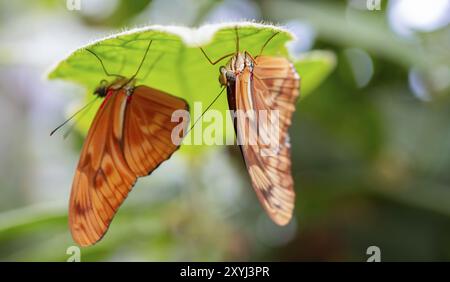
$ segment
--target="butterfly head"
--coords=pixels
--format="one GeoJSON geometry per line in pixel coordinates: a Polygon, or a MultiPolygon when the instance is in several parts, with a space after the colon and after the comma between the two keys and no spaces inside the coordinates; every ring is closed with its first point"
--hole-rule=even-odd
{"type": "Polygon", "coordinates": [[[231,58],[225,66],[220,67],[219,71],[220,73],[219,77],[219,81],[222,85],[227,86],[231,83],[235,83],[236,75],[240,74],[246,67],[253,68],[253,59],[246,53],[241,53],[239,52],[231,58]]]}
{"type": "Polygon", "coordinates": [[[94,94],[95,95],[97,95],[99,97],[106,97],[109,86],[108,88],[108,82],[106,80],[102,80],[100,83],[100,85],[95,89],[94,94]]]}
{"type": "Polygon", "coordinates": [[[233,71],[224,66],[221,66],[219,70],[220,74],[219,75],[219,80],[220,84],[224,86],[228,86],[229,84],[234,82],[236,77],[233,71]]]}

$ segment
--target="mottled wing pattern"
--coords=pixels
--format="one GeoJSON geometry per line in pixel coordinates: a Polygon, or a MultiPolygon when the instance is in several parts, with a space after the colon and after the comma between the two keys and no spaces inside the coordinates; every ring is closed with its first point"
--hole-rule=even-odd
{"type": "Polygon", "coordinates": [[[187,109],[187,104],[182,100],[148,87],[141,86],[136,88],[131,98],[127,96],[124,90],[114,92],[97,112],[82,149],[80,160],[74,178],[69,208],[69,224],[73,238],[81,246],[91,245],[101,239],[106,232],[118,208],[125,199],[139,176],[147,175],[172,154],[178,147],[173,145],[170,138],[170,128],[176,127],[177,123],[172,123],[167,113],[177,109],[187,109]]]}
{"type": "Polygon", "coordinates": [[[108,95],[103,104],[97,112],[84,143],[73,183],[69,207],[69,223],[73,239],[81,246],[91,245],[101,239],[108,227],[110,222],[118,207],[126,197],[136,179],[136,175],[131,171],[124,158],[120,144],[122,128],[120,112],[126,101],[126,96],[123,90],[108,95]]]}
{"type": "MultiPolygon", "coordinates": [[[[169,158],[179,146],[173,144],[171,137],[172,131],[177,124],[171,121],[172,113],[177,110],[188,110],[188,105],[186,101],[155,89],[144,86],[139,86],[135,88],[133,96],[126,110],[125,116],[126,116],[124,131],[124,152],[126,160],[133,172],[138,176],[143,176],[147,175],[156,168],[163,161],[169,158]]],[[[188,120],[183,120],[184,124],[183,127],[186,131],[188,124],[188,120]]]]}
{"type": "Polygon", "coordinates": [[[261,142],[261,138],[257,138],[257,144],[250,143],[243,139],[239,141],[245,161],[253,186],[258,198],[265,209],[274,222],[280,225],[285,225],[290,221],[294,207],[295,195],[291,170],[290,146],[289,142],[288,129],[291,123],[292,114],[295,110],[295,104],[299,94],[300,79],[292,64],[287,59],[274,57],[260,56],[255,59],[253,74],[249,68],[245,68],[243,72],[236,77],[236,109],[245,111],[252,110],[256,111],[255,119],[259,110],[278,110],[279,116],[279,134],[263,133],[260,127],[254,128],[250,119],[237,116],[236,126],[238,138],[250,138],[249,131],[258,129],[261,135],[266,135],[270,138],[278,138],[278,146],[276,150],[271,150],[269,154],[261,152],[263,148],[267,149],[267,143],[261,142]]]}

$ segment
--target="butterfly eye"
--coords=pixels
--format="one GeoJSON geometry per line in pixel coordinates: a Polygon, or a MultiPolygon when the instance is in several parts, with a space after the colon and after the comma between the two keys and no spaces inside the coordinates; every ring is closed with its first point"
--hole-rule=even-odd
{"type": "Polygon", "coordinates": [[[227,85],[227,72],[226,68],[222,66],[221,68],[220,66],[219,72],[220,70],[219,81],[222,86],[223,85],[227,85]]]}
{"type": "Polygon", "coordinates": [[[99,88],[98,86],[94,92],[94,95],[96,95],[100,97],[105,97],[106,95],[107,88],[104,86],[99,86],[99,88]]]}

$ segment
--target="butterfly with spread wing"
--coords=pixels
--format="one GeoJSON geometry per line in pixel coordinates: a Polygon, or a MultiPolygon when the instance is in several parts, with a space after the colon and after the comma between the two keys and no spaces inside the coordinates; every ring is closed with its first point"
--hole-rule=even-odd
{"type": "Polygon", "coordinates": [[[248,113],[249,111],[254,113],[249,116],[244,114],[237,114],[233,117],[237,138],[253,187],[260,202],[272,220],[279,225],[286,225],[291,219],[294,207],[295,199],[294,185],[291,170],[290,146],[288,132],[297,99],[299,95],[300,78],[291,62],[287,58],[261,55],[265,47],[278,33],[274,33],[265,43],[262,47],[259,55],[253,58],[248,52],[240,52],[239,47],[239,41],[238,30],[236,26],[236,51],[213,61],[209,58],[204,50],[200,49],[208,61],[213,65],[226,58],[231,57],[227,64],[219,69],[220,73],[219,78],[220,84],[226,88],[229,107],[233,112],[248,113]],[[267,143],[263,138],[257,138],[256,143],[249,140],[252,136],[262,136],[261,127],[254,126],[254,121],[260,115],[261,111],[278,112],[277,129],[276,135],[266,129],[265,133],[269,139],[274,138],[279,147],[271,154],[263,153],[267,143]]]}
{"type": "Polygon", "coordinates": [[[70,199],[69,210],[69,221],[70,229],[73,239],[81,246],[88,246],[94,244],[103,237],[119,207],[125,199],[139,177],[146,176],[156,169],[161,163],[169,158],[180,146],[172,141],[172,132],[175,127],[182,128],[181,133],[186,131],[189,122],[187,118],[179,122],[171,122],[172,112],[179,110],[189,111],[187,102],[162,91],[143,85],[136,86],[136,77],[143,64],[151,45],[151,40],[148,45],[143,58],[135,74],[129,78],[107,72],[105,67],[99,56],[89,49],[85,49],[98,59],[106,75],[117,77],[110,84],[103,80],[93,94],[104,99],[94,118],[83,145],[79,162],[74,177],[70,199]]]}

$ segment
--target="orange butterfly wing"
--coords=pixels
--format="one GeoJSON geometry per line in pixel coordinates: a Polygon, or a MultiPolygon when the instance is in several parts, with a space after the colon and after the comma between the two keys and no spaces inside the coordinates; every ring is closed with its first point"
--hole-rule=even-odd
{"type": "Polygon", "coordinates": [[[107,230],[111,221],[117,210],[132,188],[138,177],[148,174],[171,155],[179,147],[172,144],[170,137],[171,131],[177,124],[172,122],[169,113],[179,109],[187,109],[187,103],[183,100],[157,90],[143,86],[138,86],[134,91],[129,100],[124,90],[116,91],[108,98],[97,112],[84,144],[73,182],[69,208],[69,224],[73,239],[81,246],[91,245],[101,239],[107,230]]]}
{"type": "MultiPolygon", "coordinates": [[[[138,86],[135,90],[129,106],[126,110],[125,116],[126,118],[124,132],[125,130],[124,148],[125,158],[131,169],[135,172],[137,176],[143,176],[147,175],[155,169],[163,161],[169,158],[172,154],[179,146],[173,144],[171,137],[172,131],[177,124],[171,121],[172,113],[177,110],[188,110],[188,105],[185,101],[181,99],[145,86],[138,86]]],[[[188,123],[184,119],[184,132],[186,132],[188,123]]]]}
{"type": "MultiPolygon", "coordinates": [[[[279,131],[278,140],[271,140],[279,144],[278,149],[270,154],[262,154],[262,150],[267,149],[267,140],[264,144],[258,136],[256,144],[249,142],[251,131],[261,130],[261,126],[256,129],[248,119],[238,115],[236,119],[236,131],[241,143],[241,150],[255,191],[260,202],[274,222],[280,225],[286,225],[290,220],[294,209],[295,195],[291,170],[290,148],[288,132],[293,112],[295,111],[295,104],[299,94],[300,79],[294,67],[287,59],[283,58],[264,56],[256,57],[253,72],[247,67],[236,78],[235,90],[236,110],[248,111],[253,109],[257,114],[259,110],[278,110],[279,116],[279,131]]],[[[275,139],[277,135],[265,132],[269,138],[275,139]]]]}

